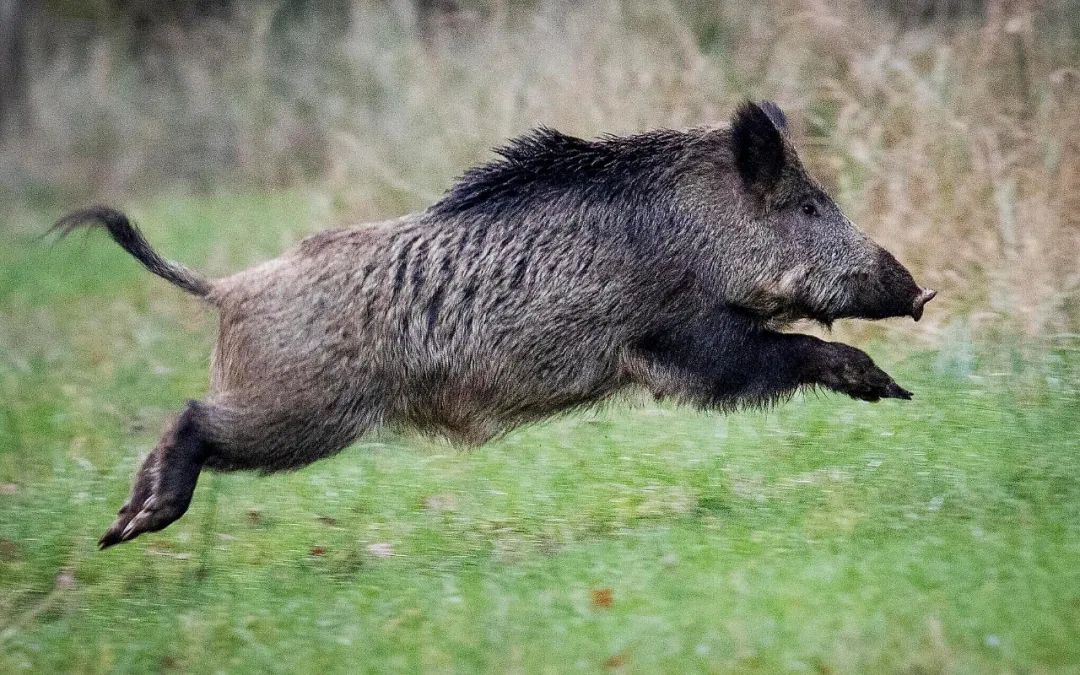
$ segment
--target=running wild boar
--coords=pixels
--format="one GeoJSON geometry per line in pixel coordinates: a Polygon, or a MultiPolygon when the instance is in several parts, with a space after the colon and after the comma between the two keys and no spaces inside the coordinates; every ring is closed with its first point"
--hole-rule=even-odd
{"type": "Polygon", "coordinates": [[[104,548],[168,526],[188,509],[200,470],[289,470],[335,454],[375,427],[410,427],[476,445],[523,423],[595,402],[632,387],[713,410],[775,403],[802,387],[824,387],[866,401],[912,397],[863,352],[848,345],[779,330],[794,321],[919,316],[935,291],[921,288],[895,258],[856,228],[802,166],[777,105],[743,104],[729,125],[584,140],[541,127],[498,150],[499,159],[469,170],[433,207],[395,220],[315,234],[281,257],[214,281],[158,255],[124,214],[102,206],[72,213],[55,225],[62,235],[84,224],[100,225],[148,270],[212,305],[220,314],[219,338],[212,359],[209,396],[186,404],[135,476],[133,493],[99,543],[104,548]]]}

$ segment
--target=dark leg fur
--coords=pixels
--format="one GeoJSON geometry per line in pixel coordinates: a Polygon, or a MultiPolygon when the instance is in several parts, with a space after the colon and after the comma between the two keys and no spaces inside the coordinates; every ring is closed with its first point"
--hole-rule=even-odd
{"type": "Polygon", "coordinates": [[[807,335],[779,333],[763,329],[747,318],[729,311],[719,311],[696,325],[660,333],[642,342],[637,355],[645,365],[643,383],[659,395],[675,395],[708,407],[730,407],[742,404],[768,403],[789,395],[802,386],[823,386],[862,400],[874,401],[884,398],[911,399],[911,394],[900,387],[863,352],[845,344],[828,342],[807,335]]]}
{"type": "Polygon", "coordinates": [[[131,497],[118,513],[118,518],[99,541],[99,546],[103,549],[121,542],[130,540],[143,533],[161,530],[182,516],[190,504],[199,473],[211,449],[200,430],[200,420],[205,412],[201,403],[192,401],[176,421],[165,433],[155,448],[145,460],[136,477],[131,497]]]}
{"type": "Polygon", "coordinates": [[[806,358],[806,373],[810,382],[848,395],[854,398],[873,402],[885,398],[912,399],[912,393],[902,388],[887,374],[875,365],[870,357],[860,350],[845,344],[818,340],[808,351],[806,358]]]}

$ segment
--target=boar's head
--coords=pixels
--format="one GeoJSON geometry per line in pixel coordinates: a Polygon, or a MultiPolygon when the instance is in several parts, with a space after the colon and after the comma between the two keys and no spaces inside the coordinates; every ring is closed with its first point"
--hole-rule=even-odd
{"type": "Polygon", "coordinates": [[[723,269],[715,270],[729,303],[778,324],[807,317],[827,324],[838,318],[877,319],[900,316],[921,318],[924,306],[936,292],[920,287],[896,258],[857,228],[844,214],[827,192],[807,173],[786,133],[786,117],[774,103],[746,103],[736,112],[730,128],[717,132],[722,144],[720,170],[713,174],[715,194],[724,195],[712,209],[706,207],[713,242],[723,269]]]}

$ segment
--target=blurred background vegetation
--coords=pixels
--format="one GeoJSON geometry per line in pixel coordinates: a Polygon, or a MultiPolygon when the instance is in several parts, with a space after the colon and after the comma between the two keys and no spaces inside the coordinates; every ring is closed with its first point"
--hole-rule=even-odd
{"type": "Polygon", "coordinates": [[[0,672],[817,672],[821,673],[1076,672],[1080,663],[1080,170],[1080,0],[766,0],[762,2],[506,0],[0,0],[0,405],[0,672]],[[380,436],[299,472],[267,476],[207,473],[186,516],[163,532],[99,554],[94,544],[128,493],[132,473],[183,400],[203,395],[215,317],[201,304],[150,276],[100,233],[51,247],[42,234],[63,211],[99,200],[129,210],[161,253],[218,276],[264,260],[319,229],[385,218],[425,207],[492,147],[540,122],[579,135],[723,123],[745,98],[774,98],[787,110],[804,157],[853,219],[941,293],[921,321],[840,322],[833,337],[854,340],[917,395],[913,402],[870,404],[810,392],[777,409],[722,416],[656,404],[616,405],[522,429],[469,454],[430,439],[380,436]]]}
{"type": "Polygon", "coordinates": [[[285,244],[322,227],[397,215],[429,205],[466,167],[487,157],[490,148],[540,122],[579,135],[725,122],[736,103],[748,97],[777,99],[795,122],[808,161],[856,222],[898,254],[922,282],[943,292],[917,334],[920,338],[1019,335],[1052,339],[1080,331],[1080,8],[1076,0],[768,0],[764,2],[508,0],[277,1],[197,0],[0,0],[0,195],[18,207],[56,212],[94,199],[126,204],[165,195],[300,189],[321,206],[276,244],[285,244]]]}

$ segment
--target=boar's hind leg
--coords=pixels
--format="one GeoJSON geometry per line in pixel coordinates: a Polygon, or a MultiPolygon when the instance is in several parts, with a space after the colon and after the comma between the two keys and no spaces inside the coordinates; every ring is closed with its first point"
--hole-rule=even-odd
{"type": "Polygon", "coordinates": [[[205,468],[220,471],[253,470],[272,472],[296,469],[335,454],[346,447],[365,432],[378,424],[381,418],[378,406],[366,400],[344,400],[333,397],[293,407],[268,408],[232,395],[221,395],[208,421],[207,435],[215,451],[206,457],[205,468]]]}
{"type": "Polygon", "coordinates": [[[117,519],[99,541],[99,546],[103,549],[121,542],[130,540],[143,533],[161,530],[182,516],[189,506],[199,473],[206,458],[212,449],[203,430],[206,409],[203,404],[191,400],[176,421],[169,426],[155,448],[144,461],[136,476],[131,496],[118,513],[117,519]]]}
{"type": "Polygon", "coordinates": [[[191,402],[173,425],[169,427],[137,473],[131,497],[118,513],[118,518],[98,543],[103,548],[131,539],[142,533],[161,530],[182,516],[189,506],[199,473],[204,468],[226,471],[255,469],[268,472],[297,468],[338,452],[382,419],[381,409],[369,399],[345,401],[332,397],[308,408],[269,409],[244,404],[233,397],[220,395],[205,402],[191,402]]]}

